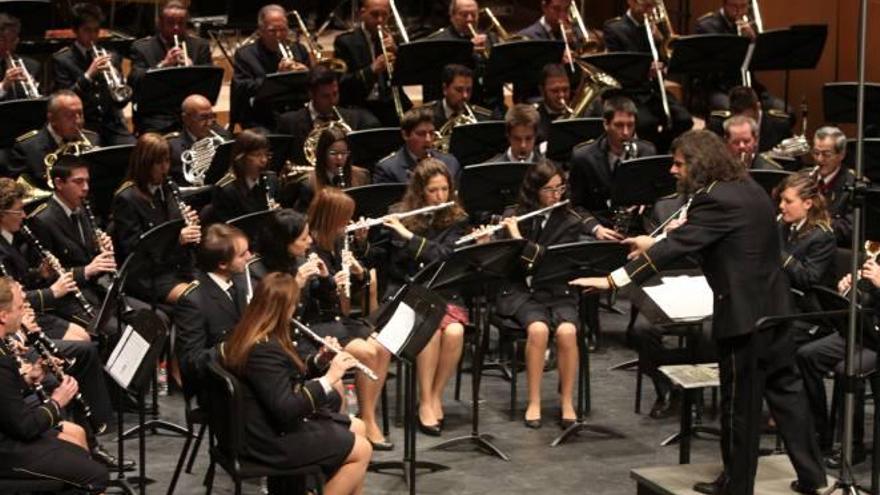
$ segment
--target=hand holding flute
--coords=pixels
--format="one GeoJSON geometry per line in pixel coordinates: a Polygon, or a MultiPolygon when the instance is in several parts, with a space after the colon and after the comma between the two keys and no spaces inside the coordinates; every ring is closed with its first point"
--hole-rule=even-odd
{"type": "Polygon", "coordinates": [[[349,368],[354,367],[363,373],[372,380],[378,380],[378,376],[368,367],[364,365],[342,349],[338,344],[334,344],[332,339],[323,339],[308,327],[296,319],[291,317],[291,323],[297,333],[305,336],[311,339],[316,343],[323,346],[328,350],[336,354],[336,356],[331,363],[331,371],[335,362],[337,369],[345,367],[341,371],[342,375],[349,368]]]}

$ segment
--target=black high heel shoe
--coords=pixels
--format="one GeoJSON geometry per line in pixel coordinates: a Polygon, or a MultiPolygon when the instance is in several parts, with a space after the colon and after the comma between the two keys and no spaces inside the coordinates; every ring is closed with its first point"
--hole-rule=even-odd
{"type": "Polygon", "coordinates": [[[418,424],[419,430],[426,435],[438,437],[441,436],[441,427],[439,423],[432,425],[424,425],[419,417],[418,424]]]}

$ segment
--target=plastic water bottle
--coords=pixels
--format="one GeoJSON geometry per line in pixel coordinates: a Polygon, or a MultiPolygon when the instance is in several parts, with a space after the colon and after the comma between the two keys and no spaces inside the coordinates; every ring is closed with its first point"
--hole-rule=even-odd
{"type": "Polygon", "coordinates": [[[158,396],[168,396],[168,386],[167,365],[166,361],[161,361],[158,366],[158,396]]]}
{"type": "Polygon", "coordinates": [[[345,400],[348,412],[351,415],[356,415],[358,411],[358,402],[354,384],[345,384],[345,400]]]}

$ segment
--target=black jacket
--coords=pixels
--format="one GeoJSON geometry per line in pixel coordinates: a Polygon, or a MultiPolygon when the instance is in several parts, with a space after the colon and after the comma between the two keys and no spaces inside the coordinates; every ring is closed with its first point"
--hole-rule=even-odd
{"type": "Polygon", "coordinates": [[[236,179],[234,175],[228,174],[222,179],[216,183],[212,191],[212,198],[213,214],[211,220],[223,222],[243,215],[268,209],[266,185],[272,198],[276,198],[278,186],[277,176],[273,173],[267,171],[264,176],[266,182],[261,178],[250,190],[243,180],[236,179]]]}
{"type": "MultiPolygon", "coordinates": [[[[430,107],[433,113],[435,130],[438,131],[448,122],[448,120],[443,107],[443,98],[441,98],[431,102],[425,103],[425,106],[430,107]]],[[[478,122],[482,122],[492,120],[493,117],[492,112],[487,109],[474,105],[470,105],[473,112],[478,122]]]]}
{"type": "MultiPolygon", "coordinates": [[[[24,173],[42,187],[47,188],[46,175],[46,168],[44,162],[45,156],[56,151],[59,147],[49,132],[48,124],[39,130],[34,130],[19,137],[12,149],[10,157],[11,159],[9,175],[14,178],[24,173]]],[[[88,130],[82,131],[94,147],[99,147],[101,143],[98,135],[88,130]]],[[[127,166],[127,164],[120,164],[120,166],[127,166]]]]}
{"type": "Polygon", "coordinates": [[[651,53],[650,46],[648,41],[645,27],[636,23],[632,18],[627,15],[623,15],[609,20],[604,23],[603,29],[605,46],[608,52],[632,52],[651,53]]]}
{"type": "Polygon", "coordinates": [[[0,454],[6,460],[21,455],[21,449],[27,446],[22,444],[40,439],[46,433],[63,419],[63,412],[55,401],[34,407],[28,404],[24,398],[31,391],[20,374],[16,362],[12,356],[6,355],[4,351],[0,349],[0,454]]]}
{"type": "MultiPolygon", "coordinates": [[[[770,150],[785,139],[792,137],[792,130],[793,120],[791,115],[780,110],[772,109],[768,111],[762,111],[761,121],[759,130],[758,143],[759,151],[764,152],[770,150]]],[[[733,115],[729,110],[717,110],[712,111],[705,126],[723,138],[724,137],[723,124],[726,119],[733,115]]]]}
{"type": "Polygon", "coordinates": [[[780,225],[779,229],[782,241],[782,259],[784,271],[788,276],[792,288],[804,292],[816,285],[831,287],[836,287],[834,260],[836,249],[836,244],[833,232],[828,227],[821,225],[816,226],[804,232],[792,232],[791,225],[780,225]]]}
{"type": "Polygon", "coordinates": [[[13,238],[13,244],[8,243],[4,237],[0,236],[0,262],[10,277],[20,283],[25,291],[25,298],[36,313],[43,313],[57,309],[59,302],[49,288],[50,282],[42,276],[37,268],[40,262],[27,251],[23,250],[25,244],[18,233],[13,238]]]}
{"type": "Polygon", "coordinates": [[[838,246],[847,247],[851,246],[853,214],[852,205],[849,199],[849,192],[855,184],[855,176],[851,169],[842,165],[840,170],[831,183],[824,192],[827,203],[829,213],[832,219],[832,228],[837,241],[838,246]]]}
{"type": "MultiPolygon", "coordinates": [[[[378,75],[372,71],[371,66],[374,58],[382,54],[378,39],[372,39],[373,51],[371,55],[370,42],[362,28],[358,27],[340,34],[334,41],[334,56],[346,62],[348,71],[342,78],[340,82],[341,103],[346,106],[363,106],[375,85],[379,83],[379,101],[385,103],[392,104],[392,99],[390,87],[387,83],[387,76],[384,72],[378,75]]],[[[401,99],[405,109],[410,107],[411,103],[404,93],[401,99]]]]}
{"type": "Polygon", "coordinates": [[[669,232],[664,240],[659,241],[643,255],[625,265],[625,271],[633,282],[642,283],[671,262],[688,254],[702,254],[701,267],[714,294],[713,337],[719,339],[740,336],[753,332],[756,322],[764,316],[789,314],[791,310],[788,281],[779,258],[780,244],[775,218],[776,210],[763,188],[749,178],[713,183],[695,194],[687,215],[687,222],[678,228],[669,232]]]}
{"type": "MultiPolygon", "coordinates": [[[[404,145],[398,151],[378,162],[374,170],[373,182],[377,184],[382,183],[407,183],[411,175],[413,169],[417,164],[404,145]]],[[[431,150],[431,156],[445,163],[453,180],[457,183],[460,177],[461,171],[461,167],[457,159],[452,155],[433,150],[431,150]]]]}
{"type": "Polygon", "coordinates": [[[29,218],[29,224],[33,232],[40,240],[43,246],[56,256],[64,267],[72,271],[77,284],[82,285],[88,282],[85,276],[85,266],[90,263],[99,252],[94,235],[94,229],[83,212],[74,220],[67,216],[59,203],[53,197],[32,212],[29,218]],[[80,237],[80,233],[73,221],[78,222],[85,241],[80,237]]]}
{"type": "MultiPolygon", "coordinates": [[[[267,75],[276,73],[281,57],[280,53],[268,50],[261,41],[255,41],[242,47],[236,51],[234,57],[235,61],[231,91],[231,119],[233,123],[240,123],[243,128],[260,127],[273,130],[276,126],[276,119],[278,115],[295,107],[289,108],[282,106],[276,107],[266,102],[257,102],[254,98],[261,87],[267,75]]],[[[295,60],[309,66],[308,51],[300,43],[291,46],[295,60]]]]}
{"type": "MultiPolygon", "coordinates": [[[[98,73],[91,81],[84,76],[93,59],[92,53],[85,54],[76,46],[68,46],[58,51],[52,55],[52,69],[55,89],[70,89],[77,93],[82,101],[83,105],[85,125],[90,128],[97,129],[107,126],[126,127],[122,109],[128,102],[119,103],[113,100],[104,80],[104,76],[98,73]]],[[[113,51],[107,51],[112,57],[112,62],[118,73],[122,75],[121,64],[123,58],[113,51]]]]}
{"type": "MultiPolygon", "coordinates": [[[[303,144],[314,126],[309,108],[305,107],[281,114],[277,122],[277,133],[282,134],[288,134],[293,136],[291,148],[286,155],[296,164],[307,164],[303,152],[303,144]]],[[[338,111],[345,123],[354,131],[380,127],[378,119],[367,110],[351,108],[345,108],[337,107],[338,111]]]]}

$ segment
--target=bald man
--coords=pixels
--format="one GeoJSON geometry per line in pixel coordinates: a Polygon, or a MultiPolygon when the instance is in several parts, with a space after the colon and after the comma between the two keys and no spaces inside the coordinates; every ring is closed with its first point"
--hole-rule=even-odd
{"type": "Polygon", "coordinates": [[[195,142],[213,135],[212,131],[227,140],[232,138],[227,131],[217,124],[215,113],[210,101],[203,96],[196,94],[186,97],[181,106],[181,116],[182,130],[166,135],[171,149],[171,165],[170,174],[176,183],[183,186],[191,186],[184,178],[182,166],[181,156],[184,151],[190,149],[195,142]]]}

